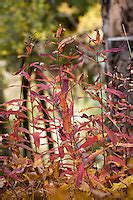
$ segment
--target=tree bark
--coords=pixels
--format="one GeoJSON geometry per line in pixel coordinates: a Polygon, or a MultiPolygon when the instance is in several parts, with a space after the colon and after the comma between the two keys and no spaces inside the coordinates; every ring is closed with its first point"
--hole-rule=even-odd
{"type": "Polygon", "coordinates": [[[103,23],[103,27],[104,39],[106,39],[110,37],[121,36],[123,35],[122,24],[124,24],[126,31],[128,35],[133,35],[133,1],[131,0],[102,0],[102,11],[103,23]]]}

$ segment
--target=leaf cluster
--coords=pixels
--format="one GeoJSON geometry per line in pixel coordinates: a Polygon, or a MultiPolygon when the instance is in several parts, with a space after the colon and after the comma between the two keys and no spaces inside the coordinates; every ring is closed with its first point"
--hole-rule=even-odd
{"type": "MultiPolygon", "coordinates": [[[[104,51],[100,51],[101,39],[97,29],[95,40],[87,35],[88,42],[83,42],[80,38],[75,36],[62,38],[62,34],[64,30],[60,24],[56,33],[54,41],[48,45],[54,44],[55,49],[48,54],[42,54],[44,62],[25,63],[15,74],[20,76],[28,81],[28,99],[24,99],[21,93],[19,99],[12,100],[3,104],[3,109],[0,114],[1,122],[7,126],[11,116],[14,116],[14,120],[11,126],[11,134],[7,136],[4,132],[3,135],[3,148],[7,148],[12,152],[10,157],[1,156],[2,164],[2,183],[1,196],[2,200],[9,199],[12,195],[12,199],[79,199],[120,198],[125,196],[132,197],[133,177],[132,179],[133,168],[132,161],[130,157],[130,150],[133,146],[132,141],[132,137],[130,133],[131,119],[127,111],[132,107],[128,102],[126,98],[126,94],[119,90],[111,87],[111,83],[107,88],[102,81],[102,75],[99,69],[98,76],[94,84],[88,84],[84,73],[80,74],[76,72],[86,58],[97,64],[101,62],[106,62],[106,52],[118,52],[122,49],[112,49],[104,51]],[[79,113],[75,113],[76,106],[73,89],[82,86],[83,97],[78,97],[79,101],[82,98],[92,99],[98,103],[96,109],[100,110],[100,114],[90,115],[85,111],[95,108],[85,105],[79,113]],[[23,149],[29,151],[33,158],[23,157],[22,154],[23,149]],[[27,133],[30,137],[32,142],[32,149],[28,144],[29,142],[25,136],[27,133]],[[75,48],[75,52],[69,51],[69,47],[72,43],[75,48]],[[29,124],[28,128],[23,127],[23,122],[28,120],[29,124]],[[51,149],[47,149],[47,142],[54,144],[51,149]],[[52,138],[45,134],[48,132],[52,133],[52,138]],[[102,97],[104,90],[108,98],[102,97]],[[102,56],[102,60],[98,61],[98,56],[102,56]],[[94,53],[93,57],[90,56],[90,52],[94,53]],[[32,69],[32,74],[29,73],[29,69],[32,69]],[[43,106],[44,101],[47,106],[43,106]]],[[[31,55],[33,48],[32,42],[26,45],[25,55],[19,55],[20,59],[27,58],[31,55]]],[[[114,82],[113,74],[109,73],[108,75],[114,82]]],[[[21,89],[25,86],[22,81],[21,89]]]]}

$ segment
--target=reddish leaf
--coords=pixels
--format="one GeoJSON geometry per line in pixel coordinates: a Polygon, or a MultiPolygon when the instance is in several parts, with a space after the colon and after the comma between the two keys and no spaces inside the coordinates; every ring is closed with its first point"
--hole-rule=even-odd
{"type": "Polygon", "coordinates": [[[15,145],[24,149],[28,149],[26,150],[33,152],[33,149],[22,143],[17,144],[15,145]]]}
{"type": "Polygon", "coordinates": [[[59,130],[60,137],[62,142],[63,141],[66,141],[67,139],[66,135],[61,127],[59,130]]]}
{"type": "Polygon", "coordinates": [[[59,83],[60,81],[60,76],[58,74],[55,78],[56,83],[59,83]]]}
{"type": "Polygon", "coordinates": [[[85,148],[89,146],[94,144],[94,143],[98,141],[98,137],[96,136],[93,137],[88,139],[85,143],[80,146],[80,148],[85,148]]]}
{"type": "Polygon", "coordinates": [[[29,133],[29,130],[23,127],[18,127],[18,131],[25,133],[29,133]]]}
{"type": "Polygon", "coordinates": [[[44,90],[50,89],[52,87],[51,84],[46,84],[40,83],[42,84],[36,84],[37,87],[39,87],[38,91],[37,89],[38,92],[44,90]]]}
{"type": "Polygon", "coordinates": [[[64,174],[72,175],[73,173],[72,169],[67,167],[64,167],[68,169],[66,170],[64,170],[64,174]]]}
{"type": "Polygon", "coordinates": [[[74,114],[74,102],[71,102],[71,104],[69,110],[70,115],[73,116],[74,114]]]}
{"type": "Polygon", "coordinates": [[[56,159],[60,157],[59,154],[51,154],[50,157],[50,161],[52,162],[56,159]]]}
{"type": "MultiPolygon", "coordinates": [[[[51,104],[52,105],[53,105],[53,101],[47,96],[42,95],[38,95],[36,92],[32,91],[31,94],[33,96],[31,96],[34,100],[37,96],[40,100],[43,100],[51,104]]],[[[44,110],[43,106],[42,109],[44,110]]],[[[48,111],[46,110],[45,110],[46,112],[48,111]]]]}
{"type": "Polygon", "coordinates": [[[31,79],[30,75],[26,72],[25,71],[21,71],[20,76],[25,77],[29,82],[31,79]]]}
{"type": "Polygon", "coordinates": [[[97,92],[99,90],[102,89],[103,84],[98,82],[98,83],[95,84],[95,88],[97,92]]]}
{"type": "Polygon", "coordinates": [[[57,104],[59,103],[60,97],[60,92],[56,93],[54,93],[54,103],[57,104]]]}
{"type": "Polygon", "coordinates": [[[76,36],[71,36],[73,37],[68,37],[64,39],[60,42],[59,41],[58,48],[59,52],[62,52],[64,47],[69,44],[74,42],[76,38],[76,36]]]}
{"type": "Polygon", "coordinates": [[[67,96],[68,88],[68,78],[66,77],[64,77],[62,81],[63,81],[63,84],[62,89],[65,94],[65,96],[67,96]]]}
{"type": "Polygon", "coordinates": [[[95,159],[95,157],[99,156],[98,155],[103,153],[103,149],[99,149],[101,150],[95,150],[97,151],[93,153],[88,157],[86,162],[88,163],[89,162],[95,159]]]}
{"type": "Polygon", "coordinates": [[[18,103],[19,102],[23,102],[27,100],[19,99],[14,99],[12,100],[11,100],[2,104],[2,106],[5,106],[9,104],[10,105],[17,102],[18,103]]]}
{"type": "Polygon", "coordinates": [[[123,158],[123,161],[121,158],[114,156],[111,155],[106,157],[107,161],[107,162],[111,162],[116,163],[117,166],[123,166],[124,167],[125,166],[125,162],[123,158]]]}
{"type": "Polygon", "coordinates": [[[26,54],[29,55],[31,54],[34,46],[32,43],[26,46],[26,54]]]}
{"type": "Polygon", "coordinates": [[[119,97],[120,98],[125,98],[126,96],[124,93],[118,90],[107,88],[106,91],[119,97]]]}
{"type": "Polygon", "coordinates": [[[104,128],[107,134],[113,143],[114,144],[118,143],[117,142],[117,138],[115,134],[115,132],[114,132],[110,129],[108,129],[105,125],[104,128]]]}
{"type": "Polygon", "coordinates": [[[43,68],[39,62],[35,62],[31,64],[30,63],[30,67],[36,68],[40,70],[43,70],[43,68]]]}
{"type": "Polygon", "coordinates": [[[77,175],[76,186],[79,187],[82,182],[82,180],[84,172],[84,164],[83,163],[79,165],[78,168],[77,175]]]}
{"type": "MultiPolygon", "coordinates": [[[[103,124],[103,127],[106,132],[108,136],[111,140],[113,144],[116,144],[117,142],[117,138],[115,134],[115,132],[114,132],[106,126],[103,124]]],[[[99,120],[97,120],[97,123],[101,126],[102,126],[102,122],[99,120]]]]}
{"type": "Polygon", "coordinates": [[[26,142],[26,139],[22,138],[23,137],[18,136],[16,132],[15,132],[11,134],[10,133],[9,138],[12,142],[13,140],[17,142],[26,142]]]}
{"type": "Polygon", "coordinates": [[[8,116],[11,115],[15,115],[20,118],[22,119],[27,118],[28,118],[23,112],[22,113],[20,109],[20,111],[18,110],[14,111],[11,109],[10,109],[7,111],[6,112],[8,116]]]}
{"type": "Polygon", "coordinates": [[[95,42],[96,44],[100,44],[100,35],[99,30],[95,30],[96,32],[96,38],[95,42]]]}
{"type": "Polygon", "coordinates": [[[65,156],[64,152],[64,148],[65,147],[61,146],[57,149],[59,150],[59,154],[61,158],[64,158],[64,154],[65,156]]]}
{"type": "Polygon", "coordinates": [[[117,121],[113,119],[112,118],[108,113],[104,113],[104,115],[108,117],[112,123],[116,126],[119,131],[120,131],[120,129],[117,125],[117,121]]]}
{"type": "Polygon", "coordinates": [[[40,147],[40,133],[36,132],[34,134],[33,132],[33,137],[35,146],[38,148],[40,147]]]}
{"type": "Polygon", "coordinates": [[[26,65],[23,65],[22,68],[20,68],[17,72],[16,71],[14,75],[17,75],[21,72],[26,68],[26,65]]]}
{"type": "Polygon", "coordinates": [[[65,30],[62,26],[63,25],[59,24],[58,27],[57,31],[55,35],[56,38],[60,38],[62,34],[65,30]]]}
{"type": "Polygon", "coordinates": [[[73,157],[73,153],[72,155],[73,151],[73,147],[67,142],[68,143],[64,143],[66,144],[64,145],[67,150],[72,157],[73,157]]]}
{"type": "Polygon", "coordinates": [[[36,74],[40,76],[42,78],[41,80],[42,82],[44,78],[44,82],[45,81],[52,84],[52,81],[41,72],[38,70],[36,70],[36,74]]]}
{"type": "Polygon", "coordinates": [[[65,72],[70,75],[72,79],[75,79],[75,76],[74,75],[69,68],[65,69],[62,71],[65,72]]]}
{"type": "Polygon", "coordinates": [[[14,179],[18,181],[20,181],[20,178],[17,176],[15,171],[12,171],[10,170],[6,167],[4,167],[3,171],[6,176],[10,178],[14,179]]]}
{"type": "Polygon", "coordinates": [[[125,49],[123,48],[113,48],[111,49],[103,50],[102,53],[112,53],[119,52],[125,49]]]}

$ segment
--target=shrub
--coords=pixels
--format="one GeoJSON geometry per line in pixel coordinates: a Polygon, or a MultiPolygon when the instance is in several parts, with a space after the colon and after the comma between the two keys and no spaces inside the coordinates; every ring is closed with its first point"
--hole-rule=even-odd
{"type": "MultiPolygon", "coordinates": [[[[94,199],[104,198],[106,199],[119,198],[126,196],[131,197],[133,181],[132,172],[133,168],[130,156],[130,150],[133,146],[132,141],[132,137],[127,130],[131,125],[131,119],[127,112],[131,107],[126,98],[126,94],[114,88],[109,83],[108,88],[103,82],[103,75],[99,67],[99,63],[107,62],[106,52],[119,52],[120,49],[101,50],[101,41],[99,31],[96,31],[96,39],[93,39],[87,35],[88,41],[75,36],[62,38],[62,34],[64,30],[60,24],[56,33],[54,42],[49,42],[48,47],[48,53],[37,55],[42,57],[43,62],[35,62],[31,63],[26,61],[30,57],[33,52],[34,43],[30,40],[26,45],[25,54],[18,57],[22,59],[22,67],[14,74],[22,77],[21,91],[20,98],[12,100],[3,104],[6,109],[1,110],[1,123],[5,123],[5,127],[13,115],[14,118],[11,128],[11,132],[8,136],[3,132],[4,141],[2,147],[10,150],[12,156],[1,156],[2,163],[1,196],[2,200],[11,198],[14,199],[56,199],[60,200],[67,199],[94,199]],[[79,70],[86,60],[93,62],[98,69],[98,75],[93,84],[88,83],[86,75],[79,70]],[[85,106],[81,109],[76,109],[80,112],[75,114],[76,102],[76,98],[80,101],[84,97],[85,106]],[[82,88],[82,96],[75,98],[78,88],[82,88]],[[99,110],[93,115],[88,114],[91,109],[99,110]],[[89,100],[96,102],[94,106],[90,106],[89,100]],[[27,156],[23,157],[23,151],[26,151],[27,156]],[[45,148],[40,150],[41,145],[45,148]],[[26,96],[21,94],[25,92],[26,96]]],[[[115,78],[112,73],[105,73],[114,82],[115,78]]]]}

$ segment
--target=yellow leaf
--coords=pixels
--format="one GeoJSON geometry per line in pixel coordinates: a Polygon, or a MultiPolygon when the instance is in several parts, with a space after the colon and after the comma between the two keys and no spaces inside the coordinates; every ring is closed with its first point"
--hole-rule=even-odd
{"type": "Polygon", "coordinates": [[[73,193],[75,193],[74,200],[92,200],[93,198],[92,196],[91,198],[91,194],[89,191],[89,193],[87,192],[83,192],[79,190],[77,190],[73,193]]]}
{"type": "Polygon", "coordinates": [[[59,176],[59,162],[55,162],[54,170],[53,174],[55,178],[58,178],[59,176]]]}
{"type": "Polygon", "coordinates": [[[60,186],[59,190],[63,192],[67,190],[71,187],[69,184],[63,183],[64,184],[60,186]]]}
{"type": "Polygon", "coordinates": [[[70,188],[70,185],[69,185],[65,183],[59,187],[56,192],[55,196],[55,200],[68,200],[69,198],[69,194],[67,190],[70,188]]]}
{"type": "Polygon", "coordinates": [[[119,183],[113,183],[113,185],[111,189],[112,193],[114,191],[120,191],[122,189],[126,188],[132,184],[133,184],[133,176],[128,176],[128,177],[124,179],[119,183]]]}
{"type": "Polygon", "coordinates": [[[128,189],[128,191],[127,198],[124,200],[127,200],[132,199],[133,195],[133,182],[128,189]]]}
{"type": "Polygon", "coordinates": [[[132,168],[133,168],[133,157],[129,157],[128,159],[127,157],[127,167],[132,168]]]}

